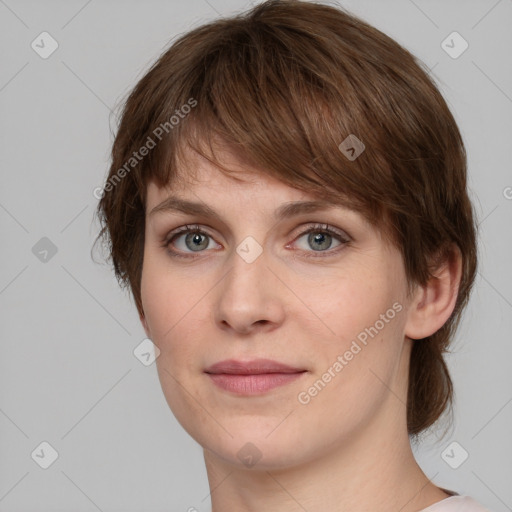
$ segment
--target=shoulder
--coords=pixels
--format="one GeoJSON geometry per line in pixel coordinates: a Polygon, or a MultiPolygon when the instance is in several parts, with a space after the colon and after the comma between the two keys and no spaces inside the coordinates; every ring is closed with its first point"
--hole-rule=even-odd
{"type": "Polygon", "coordinates": [[[434,504],[419,512],[491,512],[475,500],[469,496],[457,496],[459,495],[449,497],[434,504]]]}

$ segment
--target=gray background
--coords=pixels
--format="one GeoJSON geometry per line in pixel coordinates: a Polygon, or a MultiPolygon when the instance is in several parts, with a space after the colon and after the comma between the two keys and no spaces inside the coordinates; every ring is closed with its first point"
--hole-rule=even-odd
{"type": "MultiPolygon", "coordinates": [[[[0,511],[163,511],[210,510],[209,490],[200,447],[183,431],[167,407],[154,366],[144,366],[132,353],[145,336],[129,294],[120,290],[109,267],[91,261],[90,250],[99,225],[91,217],[97,201],[92,191],[102,184],[107,172],[115,117],[110,113],[175,36],[220,15],[228,15],[252,5],[245,0],[133,1],[40,1],[0,0],[0,160],[1,164],[0,217],[2,240],[0,279],[1,347],[0,370],[0,511]],[[60,46],[48,59],[42,59],[30,46],[42,31],[48,31],[60,46]],[[50,455],[38,446],[45,440],[59,453],[56,461],[45,470],[37,462],[50,455]],[[45,236],[58,248],[42,262],[37,253],[45,236]],[[40,457],[30,455],[39,447],[40,457]]],[[[512,377],[510,372],[512,315],[512,275],[510,270],[512,199],[511,149],[512,77],[510,54],[512,47],[512,0],[448,1],[377,0],[339,2],[407,47],[428,65],[459,123],[468,148],[471,192],[480,221],[480,269],[472,298],[449,359],[456,389],[455,427],[441,440],[439,431],[430,434],[416,451],[420,464],[436,484],[476,498],[494,512],[512,511],[512,377]],[[446,53],[440,43],[455,30],[469,43],[469,48],[455,60],[446,53]],[[456,462],[467,451],[470,457],[455,470],[440,455],[454,440],[461,445],[447,451],[456,462]]]]}

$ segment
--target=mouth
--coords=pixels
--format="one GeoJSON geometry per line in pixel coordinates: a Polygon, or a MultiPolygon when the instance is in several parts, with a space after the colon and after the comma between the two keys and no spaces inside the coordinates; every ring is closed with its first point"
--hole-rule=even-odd
{"type": "Polygon", "coordinates": [[[298,379],[308,371],[306,369],[289,366],[279,362],[266,359],[260,359],[246,362],[231,360],[222,361],[211,366],[204,371],[215,385],[222,389],[236,394],[245,396],[263,394],[273,389],[287,384],[298,379]]]}

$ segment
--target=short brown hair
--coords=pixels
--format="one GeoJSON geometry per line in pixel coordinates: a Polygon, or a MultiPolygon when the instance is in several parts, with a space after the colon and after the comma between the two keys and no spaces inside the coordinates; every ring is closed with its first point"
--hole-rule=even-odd
{"type": "Polygon", "coordinates": [[[212,139],[224,141],[264,172],[291,186],[326,199],[344,199],[389,237],[401,252],[410,288],[427,283],[438,261],[452,253],[455,245],[462,255],[462,274],[455,309],[446,324],[430,337],[414,342],[410,363],[407,414],[408,432],[414,436],[433,424],[452,403],[452,382],[443,356],[458,325],[474,281],[477,265],[476,228],[472,206],[467,192],[465,148],[455,120],[423,64],[390,37],[337,7],[297,0],[269,0],[242,14],[210,22],[180,37],[147,72],[126,100],[112,151],[112,162],[104,191],[97,209],[102,228],[97,238],[106,241],[119,285],[131,288],[139,314],[143,316],[141,293],[147,183],[152,180],[159,186],[168,186],[177,177],[178,158],[186,144],[215,163],[212,139]],[[365,143],[364,152],[353,161],[339,150],[339,144],[351,134],[365,143]],[[211,152],[203,151],[207,141],[211,152]]]}

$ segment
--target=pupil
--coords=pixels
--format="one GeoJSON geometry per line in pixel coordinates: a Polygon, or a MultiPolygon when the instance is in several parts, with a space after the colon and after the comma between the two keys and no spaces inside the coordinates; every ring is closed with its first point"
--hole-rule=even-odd
{"type": "Polygon", "coordinates": [[[320,249],[327,249],[331,246],[330,242],[325,243],[327,242],[326,241],[330,235],[325,236],[327,235],[320,233],[316,233],[318,234],[310,234],[309,240],[312,245],[314,244],[318,244],[320,249]]]}
{"type": "Polygon", "coordinates": [[[207,247],[208,243],[205,236],[203,241],[201,241],[203,237],[204,236],[199,233],[189,233],[186,237],[186,243],[190,250],[197,251],[207,247]],[[190,247],[189,242],[193,242],[192,243],[190,247]]]}

